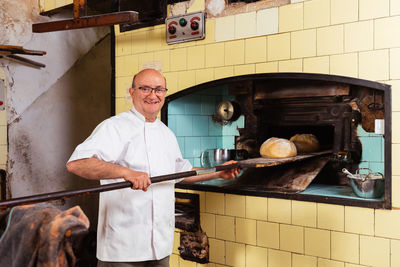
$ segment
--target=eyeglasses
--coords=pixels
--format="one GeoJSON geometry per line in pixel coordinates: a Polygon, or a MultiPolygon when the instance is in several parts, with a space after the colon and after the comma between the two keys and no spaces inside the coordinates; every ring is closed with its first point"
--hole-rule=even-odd
{"type": "Polygon", "coordinates": [[[136,88],[141,90],[143,94],[147,95],[152,93],[153,90],[157,96],[161,96],[165,95],[168,89],[163,87],[159,86],[155,88],[153,88],[149,86],[141,86],[136,88]]]}

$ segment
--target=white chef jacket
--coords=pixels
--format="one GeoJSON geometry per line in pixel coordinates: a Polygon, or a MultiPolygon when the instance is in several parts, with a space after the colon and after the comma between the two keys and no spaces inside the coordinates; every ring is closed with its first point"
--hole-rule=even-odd
{"type": "MultiPolygon", "coordinates": [[[[103,261],[126,262],[131,262],[161,259],[172,253],[174,226],[175,222],[174,211],[174,184],[178,181],[172,180],[151,185],[146,192],[127,188],[100,193],[97,239],[97,258],[103,261]]],[[[68,161],[72,161],[85,158],[96,157],[107,162],[118,164],[134,170],[148,173],[150,177],[191,170],[192,167],[188,160],[183,159],[175,136],[170,129],[158,120],[154,122],[145,122],[145,117],[133,108],[129,111],[119,114],[100,123],[93,132],[82,144],[78,145],[68,161]]],[[[125,181],[121,178],[101,180],[101,184],[125,181]]]]}

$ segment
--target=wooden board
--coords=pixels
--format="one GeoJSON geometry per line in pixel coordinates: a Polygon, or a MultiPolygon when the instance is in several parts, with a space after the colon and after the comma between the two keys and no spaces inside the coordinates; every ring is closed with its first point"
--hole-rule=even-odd
{"type": "Polygon", "coordinates": [[[303,158],[303,161],[298,160],[294,162],[287,163],[287,165],[277,165],[266,168],[251,168],[245,169],[243,173],[234,184],[229,185],[230,188],[239,188],[249,190],[288,193],[297,193],[306,189],[322,170],[330,159],[327,157],[319,156],[321,157],[313,157],[303,158]]]}
{"type": "Polygon", "coordinates": [[[280,165],[297,161],[300,161],[309,158],[315,157],[317,156],[328,155],[332,153],[332,150],[325,150],[327,151],[323,151],[305,154],[298,155],[293,157],[283,158],[264,158],[262,157],[258,158],[254,158],[245,160],[241,160],[239,163],[240,167],[245,168],[249,168],[253,167],[258,168],[274,166],[280,165]]]}

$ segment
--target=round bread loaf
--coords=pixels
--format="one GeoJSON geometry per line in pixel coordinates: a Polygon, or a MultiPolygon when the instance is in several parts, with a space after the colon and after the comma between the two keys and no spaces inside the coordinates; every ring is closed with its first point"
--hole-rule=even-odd
{"type": "Polygon", "coordinates": [[[296,134],[290,138],[290,142],[291,141],[295,144],[298,153],[306,153],[315,152],[319,150],[320,148],[319,142],[315,135],[311,134],[296,134]]]}
{"type": "Polygon", "coordinates": [[[295,156],[297,155],[297,152],[296,147],[293,142],[290,141],[286,139],[273,137],[267,140],[261,145],[260,150],[260,154],[262,157],[277,158],[285,158],[295,156]]]}

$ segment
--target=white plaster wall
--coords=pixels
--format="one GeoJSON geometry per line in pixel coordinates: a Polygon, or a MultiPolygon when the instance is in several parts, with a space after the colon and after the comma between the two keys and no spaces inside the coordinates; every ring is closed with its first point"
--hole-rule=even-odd
{"type": "MultiPolygon", "coordinates": [[[[109,27],[103,27],[44,33],[32,33],[31,28],[32,23],[72,17],[72,11],[68,14],[59,14],[50,18],[39,16],[38,0],[17,1],[11,0],[0,0],[0,43],[5,44],[22,46],[27,49],[47,51],[45,56],[22,56],[46,64],[45,68],[35,68],[0,58],[0,66],[4,67],[7,80],[7,97],[8,153],[7,178],[12,198],[41,193],[82,188],[95,183],[70,175],[66,170],[65,164],[75,146],[88,136],[98,122],[110,116],[110,83],[111,79],[110,50],[110,37],[103,39],[109,32],[109,27]]],[[[60,207],[65,208],[75,204],[86,206],[85,211],[93,223],[97,208],[97,196],[93,196],[94,201],[84,198],[58,202],[60,207]]]]}

